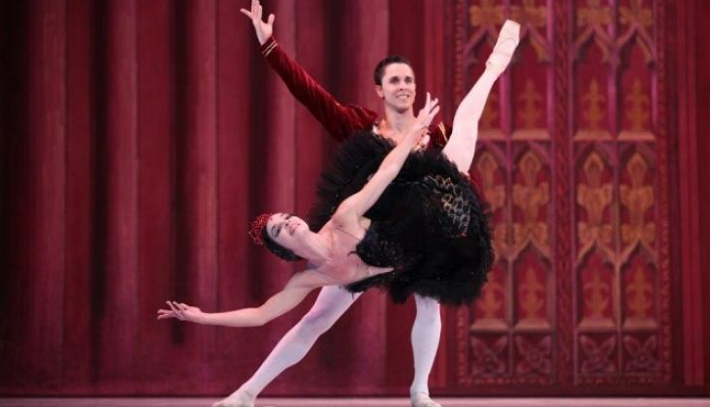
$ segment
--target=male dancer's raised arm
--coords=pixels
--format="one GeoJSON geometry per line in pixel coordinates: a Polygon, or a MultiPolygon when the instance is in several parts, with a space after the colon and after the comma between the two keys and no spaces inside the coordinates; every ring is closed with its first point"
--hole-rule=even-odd
{"type": "Polygon", "coordinates": [[[299,65],[286,54],[273,37],[274,14],[270,14],[265,23],[263,19],[263,10],[259,0],[252,0],[250,10],[241,9],[242,13],[251,19],[258,40],[261,46],[261,51],[270,65],[282,79],[295,98],[305,106],[318,121],[322,124],[329,134],[337,140],[342,141],[355,131],[369,128],[377,119],[377,113],[359,106],[341,104],[316,81],[299,65]]]}

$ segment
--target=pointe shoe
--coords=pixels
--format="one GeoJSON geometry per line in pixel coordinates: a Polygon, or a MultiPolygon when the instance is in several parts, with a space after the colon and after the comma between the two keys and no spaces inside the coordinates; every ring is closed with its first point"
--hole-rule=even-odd
{"type": "Polygon", "coordinates": [[[241,400],[236,398],[228,397],[211,405],[213,407],[255,407],[254,401],[241,400]]]}
{"type": "Polygon", "coordinates": [[[433,401],[428,394],[420,392],[412,393],[410,397],[411,399],[411,403],[412,407],[442,407],[441,405],[433,401]]]}
{"type": "Polygon", "coordinates": [[[512,20],[506,20],[501,29],[495,46],[486,63],[486,68],[494,72],[499,76],[505,70],[512,58],[513,54],[519,43],[520,25],[512,20]]]}

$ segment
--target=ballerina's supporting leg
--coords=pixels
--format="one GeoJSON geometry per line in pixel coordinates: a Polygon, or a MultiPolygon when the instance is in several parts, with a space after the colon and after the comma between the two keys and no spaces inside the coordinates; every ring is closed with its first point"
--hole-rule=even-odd
{"type": "Polygon", "coordinates": [[[519,42],[519,32],[520,26],[516,23],[509,20],[503,25],[495,47],[486,64],[486,69],[458,107],[454,118],[452,134],[442,152],[463,172],[468,172],[474,155],[478,131],[478,123],[493,85],[508,65],[519,42]]]}
{"type": "Polygon", "coordinates": [[[434,402],[429,396],[428,380],[435,358],[440,338],[441,326],[440,305],[436,300],[414,294],[417,311],[411,334],[414,359],[414,378],[410,391],[412,406],[417,407],[442,407],[434,402]]]}
{"type": "Polygon", "coordinates": [[[354,294],[338,286],[325,286],[321,290],[312,308],[279,342],[254,375],[235,392],[225,399],[213,405],[215,407],[253,407],[256,398],[266,386],[285,370],[302,360],[320,336],[330,328],[356,300],[360,294],[354,294]]]}

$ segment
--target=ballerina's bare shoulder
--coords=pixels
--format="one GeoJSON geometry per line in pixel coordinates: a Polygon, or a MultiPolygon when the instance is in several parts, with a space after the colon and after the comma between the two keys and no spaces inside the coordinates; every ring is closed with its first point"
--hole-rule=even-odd
{"type": "Polygon", "coordinates": [[[342,219],[331,219],[318,233],[330,242],[330,258],[325,262],[318,265],[309,264],[309,269],[325,275],[336,284],[349,284],[375,275],[393,271],[391,267],[384,268],[367,265],[356,253],[356,246],[364,237],[372,221],[365,217],[361,217],[355,222],[341,222],[342,219]]]}

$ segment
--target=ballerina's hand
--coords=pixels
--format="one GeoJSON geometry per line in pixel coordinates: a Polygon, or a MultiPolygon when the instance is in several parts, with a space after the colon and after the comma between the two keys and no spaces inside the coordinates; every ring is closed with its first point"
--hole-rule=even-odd
{"type": "Polygon", "coordinates": [[[275,18],[275,14],[270,14],[266,23],[262,20],[263,10],[259,0],[251,0],[251,10],[240,9],[241,13],[250,18],[254,27],[259,43],[262,45],[273,35],[273,26],[275,18]]]}
{"type": "Polygon", "coordinates": [[[420,111],[415,120],[412,130],[412,136],[418,138],[426,135],[426,131],[434,118],[439,111],[440,107],[438,105],[438,99],[431,99],[431,95],[427,91],[425,105],[420,111]]]}
{"type": "Polygon", "coordinates": [[[174,301],[165,301],[171,309],[160,309],[157,311],[158,315],[157,319],[176,318],[181,321],[185,321],[197,323],[202,323],[204,320],[205,313],[201,311],[198,307],[190,306],[184,303],[178,303],[174,301]]]}

